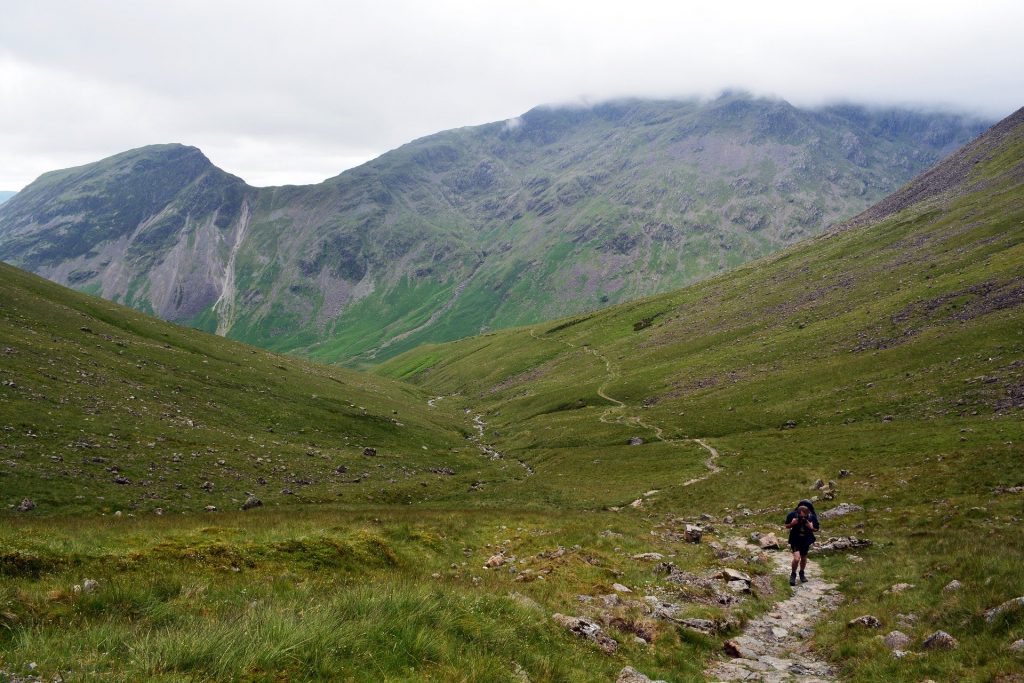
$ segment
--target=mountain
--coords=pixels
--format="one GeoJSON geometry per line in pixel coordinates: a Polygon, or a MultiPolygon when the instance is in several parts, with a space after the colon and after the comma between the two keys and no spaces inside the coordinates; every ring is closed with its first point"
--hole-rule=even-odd
{"type": "Polygon", "coordinates": [[[510,121],[448,131],[420,139],[318,185],[255,188],[213,166],[196,148],[163,144],[126,152],[93,164],[45,174],[0,209],[0,258],[59,282],[182,323],[276,350],[358,365],[384,359],[419,345],[573,313],[677,287],[766,254],[821,231],[835,221],[852,216],[981,131],[981,124],[966,117],[842,106],[803,111],[781,101],[730,94],[712,101],[621,101],[590,107],[538,108],[510,121]]]}
{"type": "Polygon", "coordinates": [[[415,382],[431,393],[457,396],[486,422],[496,450],[533,464],[547,494],[629,509],[629,501],[653,518],[705,512],[720,535],[778,531],[785,513],[800,498],[811,497],[828,512],[820,538],[856,536],[876,545],[852,556],[825,558],[826,572],[852,596],[819,630],[814,641],[840,669],[839,680],[1011,680],[1019,665],[1007,646],[1020,637],[1024,613],[1005,608],[998,618],[984,614],[1019,595],[1024,551],[1018,540],[1024,477],[1024,113],[1021,109],[970,144],[848,223],[781,252],[681,290],[571,318],[410,351],[377,367],[382,374],[415,382]],[[913,650],[938,628],[952,634],[959,642],[955,653],[895,659],[870,629],[847,627],[847,622],[865,614],[907,634],[913,650]],[[706,462],[700,443],[712,445],[719,453],[706,462]],[[971,587],[953,596],[952,580],[971,587]],[[761,514],[765,525],[749,524],[761,514]]]}
{"type": "Polygon", "coordinates": [[[17,192],[11,191],[0,191],[0,204],[1,204],[7,201],[17,194],[17,192]]]}

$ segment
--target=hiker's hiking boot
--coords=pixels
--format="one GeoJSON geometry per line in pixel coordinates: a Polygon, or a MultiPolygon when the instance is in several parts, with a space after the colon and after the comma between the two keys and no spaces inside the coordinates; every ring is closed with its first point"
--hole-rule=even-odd
{"type": "Polygon", "coordinates": [[[790,586],[796,586],[796,574],[791,574],[789,581],[790,586]]]}
{"type": "Polygon", "coordinates": [[[800,572],[799,577],[801,583],[806,583],[808,579],[806,577],[804,573],[805,572],[800,572]]]}

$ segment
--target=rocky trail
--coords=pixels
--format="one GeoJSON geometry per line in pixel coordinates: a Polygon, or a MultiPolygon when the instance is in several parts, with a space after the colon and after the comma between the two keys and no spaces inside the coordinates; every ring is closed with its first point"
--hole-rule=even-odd
{"type": "MultiPolygon", "coordinates": [[[[842,596],[836,589],[836,585],[824,581],[818,564],[810,560],[807,567],[808,582],[792,588],[792,596],[775,604],[769,612],[749,622],[741,634],[726,642],[725,648],[731,659],[715,663],[705,671],[710,681],[760,681],[766,683],[824,683],[837,681],[836,673],[828,663],[818,658],[809,647],[808,641],[813,632],[813,625],[824,613],[833,609],[841,602],[842,596]]],[[[774,572],[789,577],[791,556],[788,552],[780,551],[773,554],[774,572]]],[[[754,546],[741,539],[733,539],[730,545],[747,550],[755,550],[754,546]]]]}

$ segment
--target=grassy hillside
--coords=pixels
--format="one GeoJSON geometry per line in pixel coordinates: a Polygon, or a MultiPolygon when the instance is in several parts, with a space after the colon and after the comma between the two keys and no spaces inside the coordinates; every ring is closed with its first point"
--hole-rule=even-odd
{"type": "Polygon", "coordinates": [[[851,598],[817,642],[852,680],[988,680],[1020,668],[1005,646],[1024,634],[1021,615],[990,625],[980,612],[1020,593],[1021,546],[1016,542],[1024,499],[1004,490],[1024,484],[1024,207],[1024,115],[1022,110],[907,189],[865,226],[831,233],[690,288],[584,316],[416,350],[384,364],[381,373],[456,395],[486,416],[503,450],[534,464],[553,497],[592,487],[650,450],[679,462],[674,474],[653,469],[617,505],[651,487],[662,491],[644,505],[657,512],[707,510],[717,517],[741,506],[771,511],[756,520],[771,526],[798,498],[812,495],[815,479],[836,480],[837,501],[861,504],[866,511],[832,521],[826,533],[866,535],[876,543],[859,564],[835,558],[828,565],[851,598]],[[901,628],[917,640],[939,627],[961,639],[958,653],[893,659],[871,633],[845,629],[845,620],[864,613],[876,614],[887,629],[901,628]],[[704,459],[689,439],[705,437],[721,449],[720,470],[696,486],[682,486],[704,459]],[[896,598],[883,591],[896,582],[914,583],[915,589],[896,598]],[[954,578],[969,588],[954,596],[939,590],[954,578]],[[646,443],[625,452],[624,435],[642,436],[646,443]]]}
{"type": "MultiPolygon", "coordinates": [[[[0,490],[0,679],[35,675],[73,680],[417,680],[514,681],[586,681],[612,679],[626,663],[683,680],[699,680],[702,663],[719,642],[653,619],[637,602],[608,606],[600,599],[618,582],[668,598],[673,587],[634,554],[659,551],[683,570],[704,572],[721,565],[709,548],[680,541],[681,521],[615,513],[594,502],[620,496],[601,489],[590,496],[547,495],[530,468],[509,457],[493,459],[466,436],[477,433],[471,418],[451,399],[433,400],[414,386],[272,354],[164,322],[1,265],[0,490]],[[601,617],[621,647],[611,656],[553,623],[555,612],[601,617]],[[498,551],[508,558],[500,569],[484,570],[484,563],[498,551]],[[263,503],[244,511],[250,492],[263,503]],[[594,605],[582,605],[578,595],[593,596],[594,605]]],[[[682,607],[681,616],[718,619],[729,630],[771,602],[767,592],[728,609],[705,601],[682,607]]],[[[623,470],[618,477],[630,491],[645,474],[623,470]]]]}

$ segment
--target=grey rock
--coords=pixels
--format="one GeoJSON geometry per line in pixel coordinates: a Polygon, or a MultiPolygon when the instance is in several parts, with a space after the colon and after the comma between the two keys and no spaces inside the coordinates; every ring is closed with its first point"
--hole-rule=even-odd
{"type": "Polygon", "coordinates": [[[902,583],[893,584],[885,593],[894,594],[898,594],[915,587],[913,584],[900,582],[902,583]]]}
{"type": "Polygon", "coordinates": [[[628,439],[628,445],[632,446],[636,446],[643,445],[644,441],[641,437],[633,436],[628,439]]]}
{"type": "Polygon", "coordinates": [[[646,552],[633,555],[632,559],[636,561],[660,561],[664,559],[664,557],[662,554],[655,552],[646,552]]]}
{"type": "Polygon", "coordinates": [[[248,510],[253,508],[262,506],[263,504],[261,500],[252,494],[248,494],[247,498],[243,504],[242,507],[243,510],[248,510]]]}
{"type": "Polygon", "coordinates": [[[850,471],[845,469],[841,469],[838,474],[839,478],[845,478],[851,475],[850,471]]]}
{"type": "Polygon", "coordinates": [[[91,593],[96,591],[99,587],[99,582],[93,579],[87,578],[83,580],[82,589],[83,593],[91,593]]]}
{"type": "Polygon", "coordinates": [[[962,583],[958,580],[954,579],[944,586],[943,592],[954,592],[958,590],[962,587],[962,583]]]}
{"type": "Polygon", "coordinates": [[[22,512],[27,512],[32,510],[36,508],[36,504],[32,500],[28,498],[24,498],[21,502],[17,507],[17,511],[22,512]]]}
{"type": "Polygon", "coordinates": [[[762,550],[774,549],[778,550],[781,546],[781,544],[774,533],[763,534],[759,540],[759,545],[762,550]]]}
{"type": "Polygon", "coordinates": [[[552,617],[555,622],[579,636],[595,643],[605,652],[610,654],[617,650],[618,643],[605,632],[599,624],[582,617],[575,617],[556,613],[552,617]]]}
{"type": "Polygon", "coordinates": [[[1024,639],[1019,639],[1009,644],[1008,649],[1012,652],[1019,653],[1024,652],[1024,639]]]}
{"type": "Polygon", "coordinates": [[[863,506],[844,502],[831,509],[824,511],[818,516],[823,519],[830,519],[846,515],[855,512],[863,510],[863,506]]]}
{"type": "Polygon", "coordinates": [[[749,585],[752,579],[748,574],[738,570],[730,568],[722,568],[716,575],[716,577],[725,580],[729,582],[734,581],[741,581],[745,582],[749,585]]]}
{"type": "Polygon", "coordinates": [[[667,683],[663,680],[653,680],[629,666],[625,666],[620,672],[615,683],[667,683]]]}
{"type": "Polygon", "coordinates": [[[1006,601],[998,606],[985,611],[985,615],[986,621],[991,622],[995,620],[1001,615],[1008,612],[1024,609],[1024,596],[1020,596],[1006,601]]]}
{"type": "Polygon", "coordinates": [[[370,457],[377,455],[377,450],[371,447],[367,447],[363,449],[363,455],[370,457]]]}
{"type": "Polygon", "coordinates": [[[814,490],[819,490],[825,487],[825,482],[819,478],[812,484],[811,489],[814,490]]]}
{"type": "Polygon", "coordinates": [[[692,543],[700,543],[703,535],[703,530],[701,527],[687,524],[685,527],[684,536],[686,541],[692,543]]]}
{"type": "Polygon", "coordinates": [[[848,627],[856,627],[858,626],[868,628],[880,628],[882,625],[881,621],[876,617],[871,615],[864,615],[851,620],[847,624],[848,627]]]}
{"type": "Polygon", "coordinates": [[[911,642],[911,638],[906,634],[898,630],[894,630],[885,636],[884,643],[889,649],[895,651],[904,650],[910,646],[911,642]]]}
{"type": "Polygon", "coordinates": [[[958,648],[958,641],[952,636],[945,631],[939,630],[928,637],[922,644],[922,649],[927,650],[951,650],[958,648]]]}

